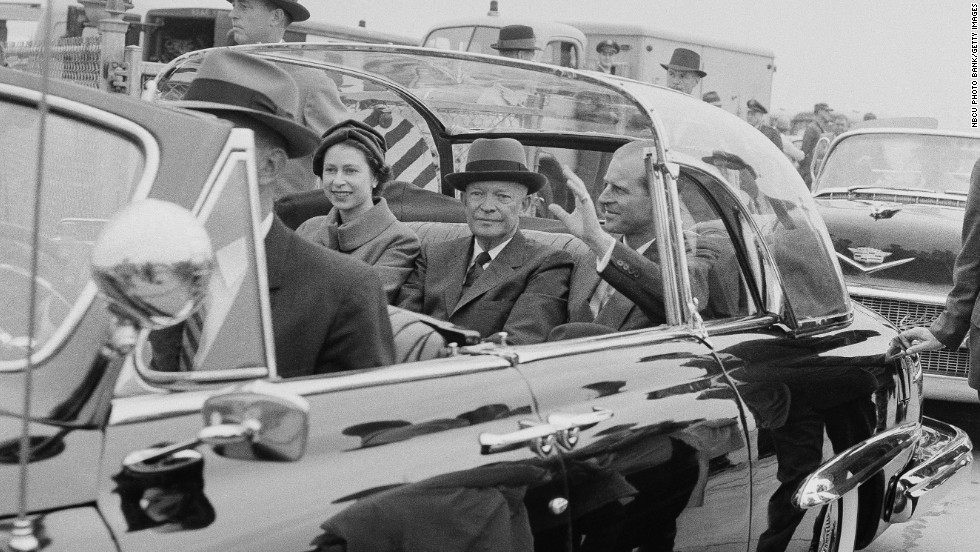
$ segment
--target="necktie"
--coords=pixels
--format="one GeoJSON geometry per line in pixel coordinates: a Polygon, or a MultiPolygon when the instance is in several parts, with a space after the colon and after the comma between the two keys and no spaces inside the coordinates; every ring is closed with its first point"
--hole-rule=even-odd
{"type": "Polygon", "coordinates": [[[184,323],[181,351],[180,366],[180,371],[192,371],[194,366],[193,362],[200,346],[201,336],[204,325],[205,309],[203,304],[199,309],[192,314],[184,323]]]}
{"type": "Polygon", "coordinates": [[[474,262],[467,271],[464,281],[463,287],[465,289],[471,286],[479,277],[484,271],[484,266],[491,261],[490,254],[484,251],[478,254],[474,262]]]}
{"type": "Polygon", "coordinates": [[[605,305],[616,290],[605,280],[601,279],[598,284],[591,297],[589,303],[590,309],[594,318],[605,305]]]}

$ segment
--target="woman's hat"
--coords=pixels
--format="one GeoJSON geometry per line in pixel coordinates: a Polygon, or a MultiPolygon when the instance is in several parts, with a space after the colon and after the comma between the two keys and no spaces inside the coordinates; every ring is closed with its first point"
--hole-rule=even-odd
{"type": "Polygon", "coordinates": [[[682,71],[689,71],[697,74],[702,78],[708,74],[700,69],[700,55],[692,50],[681,48],[676,48],[673,53],[671,58],[668,64],[660,64],[665,69],[672,69],[682,71]]]}
{"type": "Polygon", "coordinates": [[[519,183],[527,186],[529,194],[538,191],[546,182],[546,177],[538,173],[529,171],[526,165],[526,154],[520,142],[512,138],[499,138],[495,139],[481,138],[474,141],[469,151],[464,171],[448,174],[444,180],[460,191],[465,191],[467,184],[474,182],[489,181],[502,181],[519,183]]]}
{"type": "Polygon", "coordinates": [[[497,42],[490,45],[491,48],[498,50],[542,50],[537,45],[533,28],[526,25],[507,25],[500,29],[497,42]]]}
{"type": "Polygon", "coordinates": [[[610,49],[614,50],[614,54],[620,53],[620,47],[616,41],[610,39],[606,39],[598,43],[596,47],[596,52],[602,53],[603,49],[610,49]]]}
{"type": "Polygon", "coordinates": [[[313,171],[317,176],[322,178],[322,163],[328,148],[348,140],[352,140],[364,146],[375,159],[379,160],[381,164],[385,164],[385,156],[387,149],[385,138],[374,128],[360,121],[348,119],[329,128],[323,134],[320,143],[313,156],[313,171]]]}
{"type": "Polygon", "coordinates": [[[254,119],[282,136],[287,141],[287,154],[289,158],[302,157],[312,152],[318,143],[316,133],[295,121],[294,112],[299,104],[299,94],[296,82],[286,71],[272,63],[248,54],[228,49],[217,49],[207,53],[182,100],[165,103],[171,105],[220,115],[224,113],[239,113],[254,119]]]}
{"type": "MultiPolygon", "coordinates": [[[[294,22],[298,22],[305,21],[310,18],[310,12],[296,0],[268,0],[273,4],[288,13],[294,22]]],[[[234,0],[228,0],[231,4],[234,0]]]]}

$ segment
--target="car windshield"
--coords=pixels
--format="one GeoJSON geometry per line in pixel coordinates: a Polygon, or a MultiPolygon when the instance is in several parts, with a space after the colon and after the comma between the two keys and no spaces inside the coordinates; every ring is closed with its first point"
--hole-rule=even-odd
{"type": "Polygon", "coordinates": [[[786,157],[760,132],[756,132],[735,116],[705,102],[691,101],[687,96],[652,85],[624,80],[623,87],[651,105],[664,124],[669,149],[701,160],[719,173],[739,194],[751,213],[776,261],[783,280],[786,297],[799,323],[849,313],[849,302],[842,278],[832,279],[820,276],[840,272],[827,230],[805,185],[786,157]]]}
{"type": "Polygon", "coordinates": [[[128,202],[143,172],[144,155],[137,145],[117,134],[53,112],[46,117],[42,186],[37,188],[40,112],[33,106],[0,97],[0,205],[0,362],[0,367],[11,366],[24,362],[28,344],[28,311],[31,281],[36,283],[37,304],[33,350],[44,348],[66,320],[71,309],[81,297],[89,281],[89,253],[95,239],[106,220],[128,202]],[[31,255],[35,197],[39,188],[42,194],[38,240],[37,278],[31,279],[31,255]]]}
{"type": "Polygon", "coordinates": [[[844,189],[851,191],[863,188],[964,195],[968,192],[971,171],[980,154],[980,136],[970,137],[928,134],[885,133],[869,133],[847,136],[835,145],[824,165],[814,188],[816,195],[844,189]]]}
{"type": "MultiPolygon", "coordinates": [[[[278,47],[263,45],[260,49],[265,53],[332,63],[371,73],[405,87],[415,96],[423,100],[450,134],[497,132],[562,132],[593,133],[642,137],[648,130],[640,125],[647,119],[630,99],[615,88],[586,76],[569,74],[560,69],[526,65],[502,57],[480,57],[448,51],[418,50],[411,48],[392,49],[384,46],[316,45],[285,45],[278,47]]],[[[343,97],[354,99],[361,90],[363,80],[343,79],[338,86],[343,97]]],[[[181,68],[180,80],[189,79],[192,68],[188,65],[181,68]]],[[[170,86],[165,79],[159,85],[162,91],[170,86]]]]}

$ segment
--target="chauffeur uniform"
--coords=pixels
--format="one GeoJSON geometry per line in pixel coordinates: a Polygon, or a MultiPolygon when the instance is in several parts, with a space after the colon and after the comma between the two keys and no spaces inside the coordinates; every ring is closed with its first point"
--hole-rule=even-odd
{"type": "Polygon", "coordinates": [[[473,237],[468,237],[425,245],[416,262],[416,268],[400,292],[398,306],[448,321],[477,331],[484,337],[502,331],[508,332],[508,342],[518,344],[541,343],[554,326],[565,323],[567,315],[568,284],[573,264],[569,253],[527,239],[518,230],[511,240],[486,267],[483,273],[468,289],[464,290],[464,281],[473,249],[473,237]]]}

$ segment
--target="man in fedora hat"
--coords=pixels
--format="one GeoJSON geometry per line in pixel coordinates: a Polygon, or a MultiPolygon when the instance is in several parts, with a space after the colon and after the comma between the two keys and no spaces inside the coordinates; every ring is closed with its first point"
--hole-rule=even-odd
{"type": "Polygon", "coordinates": [[[747,102],[747,113],[746,118],[747,122],[757,129],[778,147],[782,152],[783,146],[781,136],[777,130],[771,126],[765,124],[765,117],[768,112],[766,108],[757,100],[753,98],[747,102]]]}
{"type": "Polygon", "coordinates": [[[667,80],[667,86],[672,89],[680,91],[686,94],[693,94],[694,89],[707,74],[700,67],[700,54],[685,48],[675,48],[669,63],[660,65],[668,71],[667,80]]]}
{"type": "MultiPolygon", "coordinates": [[[[568,186],[575,195],[575,209],[570,213],[557,205],[551,204],[548,209],[565,224],[569,231],[587,244],[595,258],[594,278],[579,278],[580,285],[570,291],[570,323],[556,329],[548,340],[557,340],[575,336],[645,328],[665,323],[664,288],[656,239],[657,233],[652,201],[647,184],[644,151],[655,144],[646,140],[638,140],[620,147],[614,154],[605,175],[605,186],[597,201],[605,216],[605,224],[601,226],[591,198],[582,180],[566,166],[564,171],[568,186]]],[[[693,293],[703,308],[708,306],[707,272],[711,265],[706,258],[692,258],[688,261],[693,293]]]]}
{"type": "MultiPolygon", "coordinates": [[[[228,0],[232,5],[230,16],[235,44],[284,43],[285,29],[294,21],[306,21],[310,16],[309,11],[296,0],[228,0]]],[[[322,71],[285,63],[279,66],[287,71],[296,82],[299,92],[297,117],[299,123],[305,125],[319,136],[327,129],[350,116],[340,98],[336,83],[322,71]]],[[[277,186],[276,197],[319,188],[312,170],[312,161],[308,156],[289,161],[286,173],[277,186]]]]}
{"type": "Polygon", "coordinates": [[[834,113],[828,104],[824,102],[814,104],[814,118],[807,127],[804,132],[801,147],[804,153],[804,157],[800,164],[799,169],[800,173],[808,187],[812,185],[812,180],[810,172],[812,162],[813,164],[814,151],[818,141],[823,135],[832,131],[832,124],[834,120],[834,113]]]}
{"type": "Polygon", "coordinates": [[[598,60],[596,68],[597,71],[609,74],[616,75],[616,68],[613,62],[613,57],[618,54],[621,50],[619,45],[615,40],[607,39],[598,43],[595,50],[598,54],[598,60]]]}
{"type": "MultiPolygon", "coordinates": [[[[261,228],[264,235],[270,304],[278,374],[284,377],[299,376],[374,367],[393,363],[394,347],[386,299],[379,280],[372,268],[348,255],[320,247],[298,236],[273,215],[274,190],[288,159],[310,155],[318,145],[317,135],[294,120],[298,94],[295,83],[288,73],[274,64],[238,51],[221,49],[207,53],[182,100],[170,104],[211,114],[254,132],[255,140],[255,160],[258,179],[261,228]]],[[[158,335],[155,341],[155,363],[168,370],[189,369],[167,361],[173,354],[173,336],[158,335]]]]}
{"type": "Polygon", "coordinates": [[[508,343],[525,344],[544,341],[551,329],[566,320],[569,281],[573,265],[572,257],[565,251],[529,240],[518,229],[519,215],[530,203],[529,195],[539,190],[547,180],[543,175],[527,170],[525,151],[520,142],[511,138],[489,139],[481,138],[472,143],[464,171],[447,175],[445,180],[461,192],[467,221],[473,235],[445,242],[425,244],[416,262],[416,268],[400,291],[398,306],[448,321],[477,331],[485,338],[499,332],[506,332],[508,343]]]}
{"type": "Polygon", "coordinates": [[[723,107],[721,99],[719,94],[715,91],[710,91],[705,93],[702,97],[703,101],[712,105],[719,108],[723,107]]]}
{"type": "Polygon", "coordinates": [[[541,49],[537,44],[533,28],[526,25],[508,25],[501,28],[498,35],[498,41],[490,45],[490,47],[497,50],[501,56],[528,61],[534,61],[537,54],[541,49]]]}

